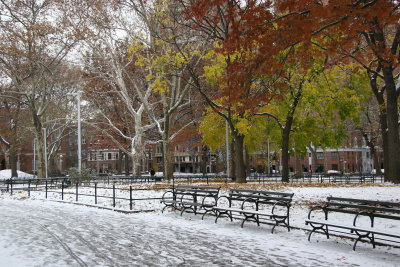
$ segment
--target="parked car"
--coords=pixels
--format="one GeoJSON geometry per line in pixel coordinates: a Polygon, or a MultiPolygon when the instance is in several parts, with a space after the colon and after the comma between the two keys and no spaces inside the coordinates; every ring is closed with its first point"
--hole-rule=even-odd
{"type": "Polygon", "coordinates": [[[330,174],[340,174],[341,172],[337,170],[328,170],[327,173],[330,174]]]}
{"type": "MultiPolygon", "coordinates": [[[[371,172],[371,174],[376,174],[376,169],[373,169],[371,172]]],[[[381,169],[381,173],[384,174],[385,172],[385,170],[383,169],[381,169]]]]}

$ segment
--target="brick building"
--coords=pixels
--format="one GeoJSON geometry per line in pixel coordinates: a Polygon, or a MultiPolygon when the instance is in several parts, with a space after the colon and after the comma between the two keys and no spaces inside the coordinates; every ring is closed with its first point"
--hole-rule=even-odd
{"type": "MultiPolygon", "coordinates": [[[[342,172],[359,172],[368,173],[377,168],[383,168],[383,154],[381,149],[378,149],[378,161],[381,166],[374,166],[374,162],[369,148],[366,144],[364,139],[356,132],[349,132],[349,137],[345,145],[335,149],[330,149],[330,148],[323,150],[320,146],[314,150],[315,154],[308,149],[306,156],[300,158],[300,165],[303,172],[324,172],[325,170],[334,170],[342,172]]],[[[266,173],[267,159],[267,152],[259,152],[253,154],[250,159],[250,165],[258,172],[262,172],[266,173]]],[[[271,152],[270,159],[272,170],[281,171],[281,165],[279,153],[271,152]]],[[[291,156],[289,160],[289,172],[296,172],[296,164],[296,160],[295,156],[291,156]]]]}

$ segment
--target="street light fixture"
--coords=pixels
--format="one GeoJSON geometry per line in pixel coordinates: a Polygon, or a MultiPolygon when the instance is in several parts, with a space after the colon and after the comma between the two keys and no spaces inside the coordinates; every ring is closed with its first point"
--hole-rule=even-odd
{"type": "Polygon", "coordinates": [[[78,124],[78,172],[81,173],[81,161],[82,163],[81,155],[82,157],[81,150],[81,143],[82,145],[81,136],[81,91],[79,91],[75,93],[69,93],[66,95],[72,95],[77,97],[77,110],[78,116],[77,120],[78,124]]]}

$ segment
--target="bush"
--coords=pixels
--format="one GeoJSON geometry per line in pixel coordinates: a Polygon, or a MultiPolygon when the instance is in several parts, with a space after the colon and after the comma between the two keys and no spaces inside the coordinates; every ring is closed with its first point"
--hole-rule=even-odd
{"type": "Polygon", "coordinates": [[[93,179],[93,175],[91,174],[90,169],[81,169],[81,173],[79,173],[78,168],[72,167],[74,168],[70,168],[67,172],[68,174],[72,184],[87,182],[93,179]]]}

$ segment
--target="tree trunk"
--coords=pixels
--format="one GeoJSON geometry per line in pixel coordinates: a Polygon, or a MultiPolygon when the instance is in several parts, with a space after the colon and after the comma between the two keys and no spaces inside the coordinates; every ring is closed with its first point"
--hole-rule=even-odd
{"type": "Polygon", "coordinates": [[[328,167],[327,160],[327,156],[325,148],[323,151],[323,158],[324,156],[323,160],[324,168],[324,173],[326,177],[328,174],[328,169],[327,165],[328,167]]]}
{"type": "Polygon", "coordinates": [[[293,120],[295,111],[300,101],[302,94],[302,88],[303,90],[302,83],[299,86],[297,93],[295,95],[293,103],[292,103],[288,112],[286,116],[285,126],[282,130],[282,168],[283,166],[282,173],[282,182],[284,182],[288,183],[289,181],[289,148],[290,132],[292,128],[293,120]]]}
{"type": "Polygon", "coordinates": [[[369,138],[367,133],[363,131],[362,130],[362,134],[366,143],[370,150],[371,155],[373,159],[374,165],[376,172],[376,174],[381,175],[381,168],[379,162],[377,153],[375,147],[375,138],[369,138]]]}
{"type": "MultiPolygon", "coordinates": [[[[384,164],[384,169],[387,170],[389,169],[388,162],[390,161],[386,160],[389,158],[388,151],[389,144],[388,142],[387,127],[388,129],[387,123],[386,112],[385,101],[383,97],[379,92],[377,88],[376,89],[376,94],[375,91],[374,91],[379,107],[379,121],[380,129],[382,137],[382,142],[384,159],[383,166],[384,164]]],[[[385,172],[385,179],[387,182],[387,177],[385,172]]],[[[376,88],[372,86],[371,86],[373,90],[376,88]]],[[[380,168],[379,169],[380,171],[381,166],[375,166],[380,168]]]]}
{"type": "Polygon", "coordinates": [[[49,162],[49,174],[51,174],[51,176],[57,177],[61,176],[61,173],[58,164],[56,155],[54,155],[50,157],[49,162]]]}
{"type": "Polygon", "coordinates": [[[11,146],[9,153],[9,160],[11,171],[11,176],[10,178],[14,177],[18,177],[17,168],[17,159],[16,152],[13,148],[13,146],[11,146]]]}
{"type": "Polygon", "coordinates": [[[244,164],[243,151],[244,135],[238,134],[237,135],[236,131],[234,132],[235,138],[235,155],[236,161],[235,170],[236,182],[239,183],[246,183],[245,165],[244,164]]]}
{"type": "Polygon", "coordinates": [[[125,170],[125,175],[128,176],[129,176],[130,170],[130,166],[129,161],[130,163],[129,156],[127,153],[124,153],[125,170]]]}
{"type": "Polygon", "coordinates": [[[168,135],[164,133],[163,138],[163,154],[164,162],[163,160],[164,170],[164,175],[165,179],[169,182],[173,177],[173,164],[172,160],[171,147],[168,135]]]}
{"type": "Polygon", "coordinates": [[[250,176],[251,169],[250,162],[250,158],[247,147],[245,145],[245,152],[246,168],[246,177],[250,176]]]}
{"type": "MultiPolygon", "coordinates": [[[[285,127],[282,131],[282,177],[282,182],[287,183],[289,182],[289,142],[290,132],[290,128],[285,127]]],[[[287,122],[286,125],[288,124],[287,122]]]]}
{"type": "Polygon", "coordinates": [[[208,154],[208,148],[205,146],[202,147],[201,162],[201,171],[204,177],[206,174],[206,167],[208,159],[207,152],[208,154]]]}
{"type": "Polygon", "coordinates": [[[43,134],[42,124],[39,117],[34,112],[32,115],[34,130],[35,128],[35,132],[38,143],[38,178],[45,178],[46,176],[45,163],[45,157],[44,153],[45,149],[44,144],[45,146],[44,141],[46,137],[43,134]]]}
{"type": "Polygon", "coordinates": [[[235,145],[234,140],[232,140],[229,145],[230,145],[230,152],[229,156],[230,164],[230,176],[232,177],[228,177],[232,179],[232,180],[236,180],[236,176],[235,172],[236,166],[235,168],[236,164],[235,157],[233,156],[235,152],[235,145]]]}
{"type": "Polygon", "coordinates": [[[143,146],[142,142],[143,130],[141,117],[141,113],[139,113],[135,118],[135,137],[133,141],[132,142],[132,150],[133,164],[132,169],[133,175],[138,176],[140,176],[141,172],[141,161],[143,153],[143,146]]]}
{"type": "Polygon", "coordinates": [[[387,104],[386,108],[387,126],[387,135],[388,149],[386,161],[388,169],[385,169],[385,175],[386,179],[394,183],[399,184],[400,182],[400,142],[399,133],[398,98],[395,82],[393,76],[393,71],[391,66],[387,67],[383,67],[383,71],[386,88],[386,98],[387,104]]]}
{"type": "Polygon", "coordinates": [[[376,152],[374,144],[371,141],[369,145],[371,155],[373,159],[374,164],[376,172],[376,174],[380,175],[382,174],[381,169],[381,167],[379,163],[377,152],[376,152]]]}
{"type": "MultiPolygon", "coordinates": [[[[315,173],[316,170],[318,165],[317,162],[317,155],[315,150],[312,146],[311,144],[307,147],[310,149],[312,157],[312,161],[311,168],[314,173],[315,173]]],[[[338,155],[339,157],[339,152],[338,155]]],[[[339,161],[340,163],[340,160],[339,161]]]]}
{"type": "Polygon", "coordinates": [[[296,177],[299,178],[303,177],[303,169],[301,161],[301,156],[297,154],[296,155],[296,177]]]}
{"type": "Polygon", "coordinates": [[[121,149],[119,149],[118,153],[117,168],[117,172],[118,174],[122,174],[122,162],[123,154],[121,149]]]}
{"type": "Polygon", "coordinates": [[[134,153],[136,154],[132,155],[132,174],[135,176],[140,176],[141,172],[141,168],[140,159],[141,161],[140,153],[136,152],[134,153]]]}

